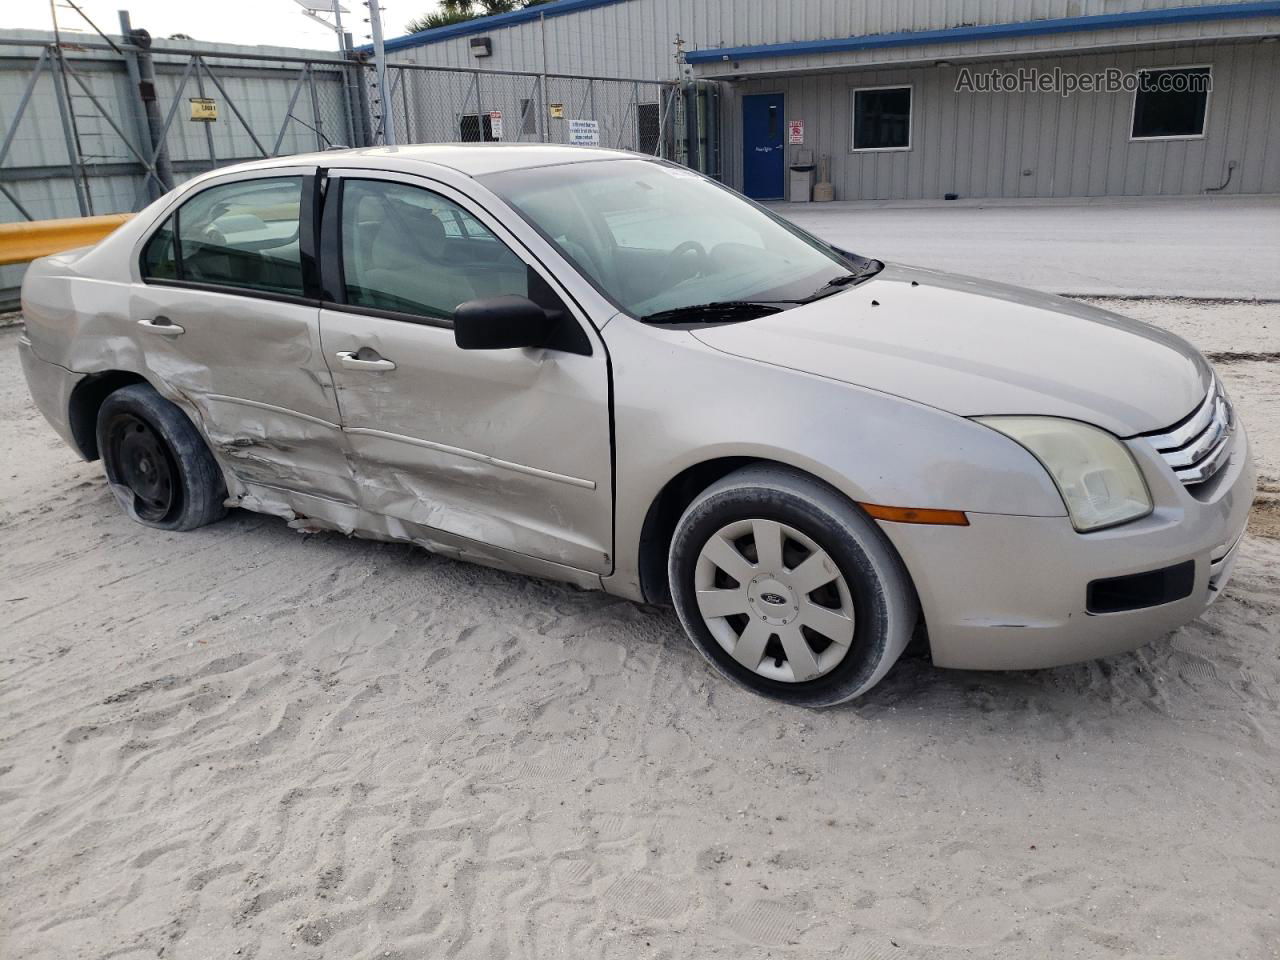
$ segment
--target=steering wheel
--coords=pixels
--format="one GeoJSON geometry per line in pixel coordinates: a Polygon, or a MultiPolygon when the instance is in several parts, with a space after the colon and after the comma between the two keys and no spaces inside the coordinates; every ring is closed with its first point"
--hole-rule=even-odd
{"type": "Polygon", "coordinates": [[[672,285],[703,274],[707,266],[708,256],[706,249],[697,240],[686,240],[669,252],[662,282],[664,286],[672,285]]]}

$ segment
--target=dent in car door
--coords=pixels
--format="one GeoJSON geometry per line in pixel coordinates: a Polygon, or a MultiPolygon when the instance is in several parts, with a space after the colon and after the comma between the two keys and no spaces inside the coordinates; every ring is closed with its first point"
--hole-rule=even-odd
{"type": "Polygon", "coordinates": [[[409,532],[435,530],[450,535],[462,554],[503,563],[482,545],[594,573],[606,572],[611,567],[612,489],[607,360],[597,340],[591,357],[539,348],[463,352],[455,344],[450,315],[457,304],[477,297],[513,293],[554,296],[544,277],[517,252],[521,248],[499,224],[439,183],[426,187],[353,172],[330,194],[325,215],[326,281],[329,251],[343,265],[345,282],[327,292],[346,303],[325,304],[321,314],[322,337],[335,384],[362,501],[367,509],[405,523],[409,532]]]}
{"type": "MultiPolygon", "coordinates": [[[[333,386],[320,342],[318,300],[314,299],[314,265],[312,175],[297,168],[217,183],[186,199],[145,244],[141,259],[142,283],[134,285],[130,301],[134,335],[154,376],[196,408],[215,453],[245,486],[299,492],[354,504],[354,478],[346,457],[333,386]]],[[[257,491],[267,503],[281,498],[257,491]]]]}

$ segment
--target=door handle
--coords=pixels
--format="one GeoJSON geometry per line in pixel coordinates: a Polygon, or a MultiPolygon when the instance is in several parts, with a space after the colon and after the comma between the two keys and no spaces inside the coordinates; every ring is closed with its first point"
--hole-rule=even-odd
{"type": "Polygon", "coordinates": [[[368,359],[360,359],[355,351],[339,351],[336,355],[342,367],[349,369],[364,371],[388,371],[396,369],[396,365],[394,361],[382,358],[374,354],[374,358],[368,359]]]}
{"type": "Polygon", "coordinates": [[[138,325],[146,331],[160,336],[173,337],[182,335],[185,331],[183,327],[173,323],[167,316],[159,315],[153,318],[138,321],[138,325]]]}

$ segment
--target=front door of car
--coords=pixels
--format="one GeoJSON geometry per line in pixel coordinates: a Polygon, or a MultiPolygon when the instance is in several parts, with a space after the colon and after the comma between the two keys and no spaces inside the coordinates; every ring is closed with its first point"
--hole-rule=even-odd
{"type": "Polygon", "coordinates": [[[254,498],[278,503],[280,490],[310,494],[352,505],[355,500],[354,478],[346,456],[334,390],[321,348],[314,257],[314,168],[296,167],[229,177],[188,196],[147,240],[140,256],[140,279],[131,292],[131,330],[148,369],[174,396],[194,407],[210,444],[254,498]]]}
{"type": "Polygon", "coordinates": [[[419,178],[351,171],[332,172],[325,203],[323,238],[326,299],[321,312],[322,339],[335,384],[362,503],[414,538],[454,546],[459,553],[501,563],[509,553],[599,574],[611,569],[612,477],[608,368],[604,349],[586,319],[528,251],[497,220],[445,185],[419,178]],[[452,314],[462,302],[501,295],[523,295],[545,307],[563,309],[583,330],[590,355],[540,348],[461,350],[455,343],[452,314]]]}

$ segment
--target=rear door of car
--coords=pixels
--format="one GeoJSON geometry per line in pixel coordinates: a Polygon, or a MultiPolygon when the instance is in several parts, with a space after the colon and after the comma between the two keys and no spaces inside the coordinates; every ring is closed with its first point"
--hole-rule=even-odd
{"type": "Polygon", "coordinates": [[[346,504],[355,502],[354,478],[346,456],[333,384],[321,350],[316,259],[316,169],[309,166],[292,166],[222,177],[185,197],[143,244],[139,262],[140,282],[134,284],[131,299],[132,330],[149,370],[196,409],[210,443],[250,492],[268,503],[280,501],[278,490],[315,495],[346,504]]]}
{"type": "Polygon", "coordinates": [[[522,243],[485,209],[447,184],[421,177],[361,170],[329,170],[321,241],[325,294],[320,327],[363,504],[415,538],[433,540],[437,531],[460,553],[508,566],[511,557],[526,557],[599,575],[612,567],[612,462],[608,360],[598,336],[569,294],[522,243]],[[566,311],[581,326],[587,346],[579,353],[547,349],[461,350],[455,343],[451,313],[462,301],[508,294],[526,296],[543,306],[566,311]]]}

